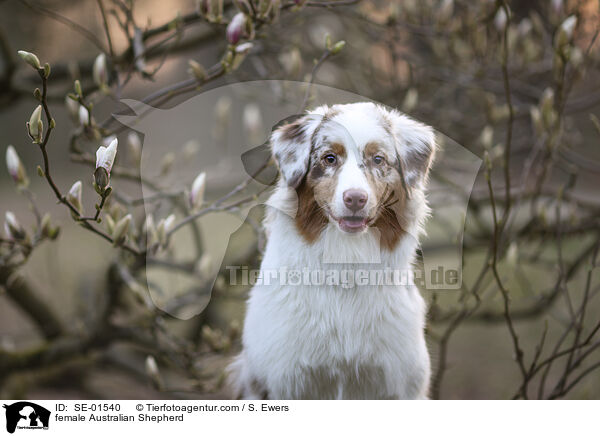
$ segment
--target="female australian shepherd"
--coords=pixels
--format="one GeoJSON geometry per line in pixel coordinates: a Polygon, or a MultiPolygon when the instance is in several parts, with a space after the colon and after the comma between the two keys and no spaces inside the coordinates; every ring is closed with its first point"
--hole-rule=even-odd
{"type": "Polygon", "coordinates": [[[275,130],[270,140],[273,155],[278,164],[281,177],[268,203],[270,207],[265,220],[268,242],[261,270],[265,275],[283,271],[303,271],[299,280],[274,279],[257,284],[250,292],[243,336],[243,350],[230,367],[231,379],[238,398],[254,399],[427,399],[430,363],[424,335],[425,304],[409,273],[405,282],[382,280],[382,271],[411,272],[420,233],[428,211],[424,190],[436,147],[433,129],[399,113],[371,103],[357,103],[321,107],[275,130]],[[348,272],[357,274],[350,283],[338,281],[348,272]],[[313,280],[317,271],[322,273],[323,280],[313,280]]]}

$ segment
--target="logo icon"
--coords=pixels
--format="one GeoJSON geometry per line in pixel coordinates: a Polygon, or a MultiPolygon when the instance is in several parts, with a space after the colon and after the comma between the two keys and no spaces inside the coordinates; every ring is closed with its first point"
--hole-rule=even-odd
{"type": "Polygon", "coordinates": [[[6,428],[9,433],[14,433],[16,429],[48,429],[50,416],[51,412],[45,408],[34,403],[25,401],[21,401],[8,405],[4,405],[6,416],[6,428]]]}

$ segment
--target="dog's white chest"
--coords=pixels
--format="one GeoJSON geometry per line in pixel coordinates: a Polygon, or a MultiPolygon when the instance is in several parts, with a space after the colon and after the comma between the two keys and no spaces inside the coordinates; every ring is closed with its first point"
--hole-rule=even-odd
{"type": "Polygon", "coordinates": [[[416,288],[388,289],[380,288],[370,289],[362,288],[346,289],[331,287],[259,287],[253,289],[248,308],[244,339],[245,353],[260,384],[264,384],[270,398],[318,398],[341,399],[394,398],[416,398],[424,396],[429,370],[429,362],[423,336],[423,301],[416,288]]]}

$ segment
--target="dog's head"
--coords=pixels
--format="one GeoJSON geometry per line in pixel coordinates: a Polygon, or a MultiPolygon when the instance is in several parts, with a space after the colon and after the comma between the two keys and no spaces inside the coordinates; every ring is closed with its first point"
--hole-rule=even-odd
{"type": "Polygon", "coordinates": [[[383,246],[392,249],[416,218],[414,201],[424,203],[423,190],[435,151],[435,137],[431,128],[395,111],[391,111],[371,103],[357,103],[344,105],[324,106],[276,129],[271,136],[272,152],[278,164],[283,182],[298,193],[298,210],[296,216],[296,224],[302,236],[310,242],[314,241],[328,222],[334,223],[344,233],[361,233],[372,227],[380,229],[383,246]]]}

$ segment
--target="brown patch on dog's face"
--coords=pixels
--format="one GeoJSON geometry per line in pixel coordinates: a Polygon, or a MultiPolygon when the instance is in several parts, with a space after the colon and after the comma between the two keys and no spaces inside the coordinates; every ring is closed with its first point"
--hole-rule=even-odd
{"type": "Polygon", "coordinates": [[[383,248],[392,251],[406,232],[407,220],[404,213],[407,199],[407,192],[397,165],[397,157],[389,158],[390,151],[383,144],[376,142],[370,142],[364,147],[363,160],[365,167],[365,174],[373,192],[377,199],[377,214],[372,225],[380,231],[380,243],[383,248]]]}
{"type": "Polygon", "coordinates": [[[329,222],[327,210],[335,192],[337,179],[336,174],[346,158],[346,151],[344,146],[339,143],[324,144],[313,147],[311,155],[308,174],[297,190],[298,200],[298,210],[295,221],[298,229],[307,242],[311,243],[315,241],[329,222]]]}
{"type": "Polygon", "coordinates": [[[302,237],[309,243],[313,243],[319,236],[328,223],[328,219],[322,209],[317,202],[313,186],[307,179],[297,188],[298,202],[298,208],[295,220],[296,226],[302,237]]]}

